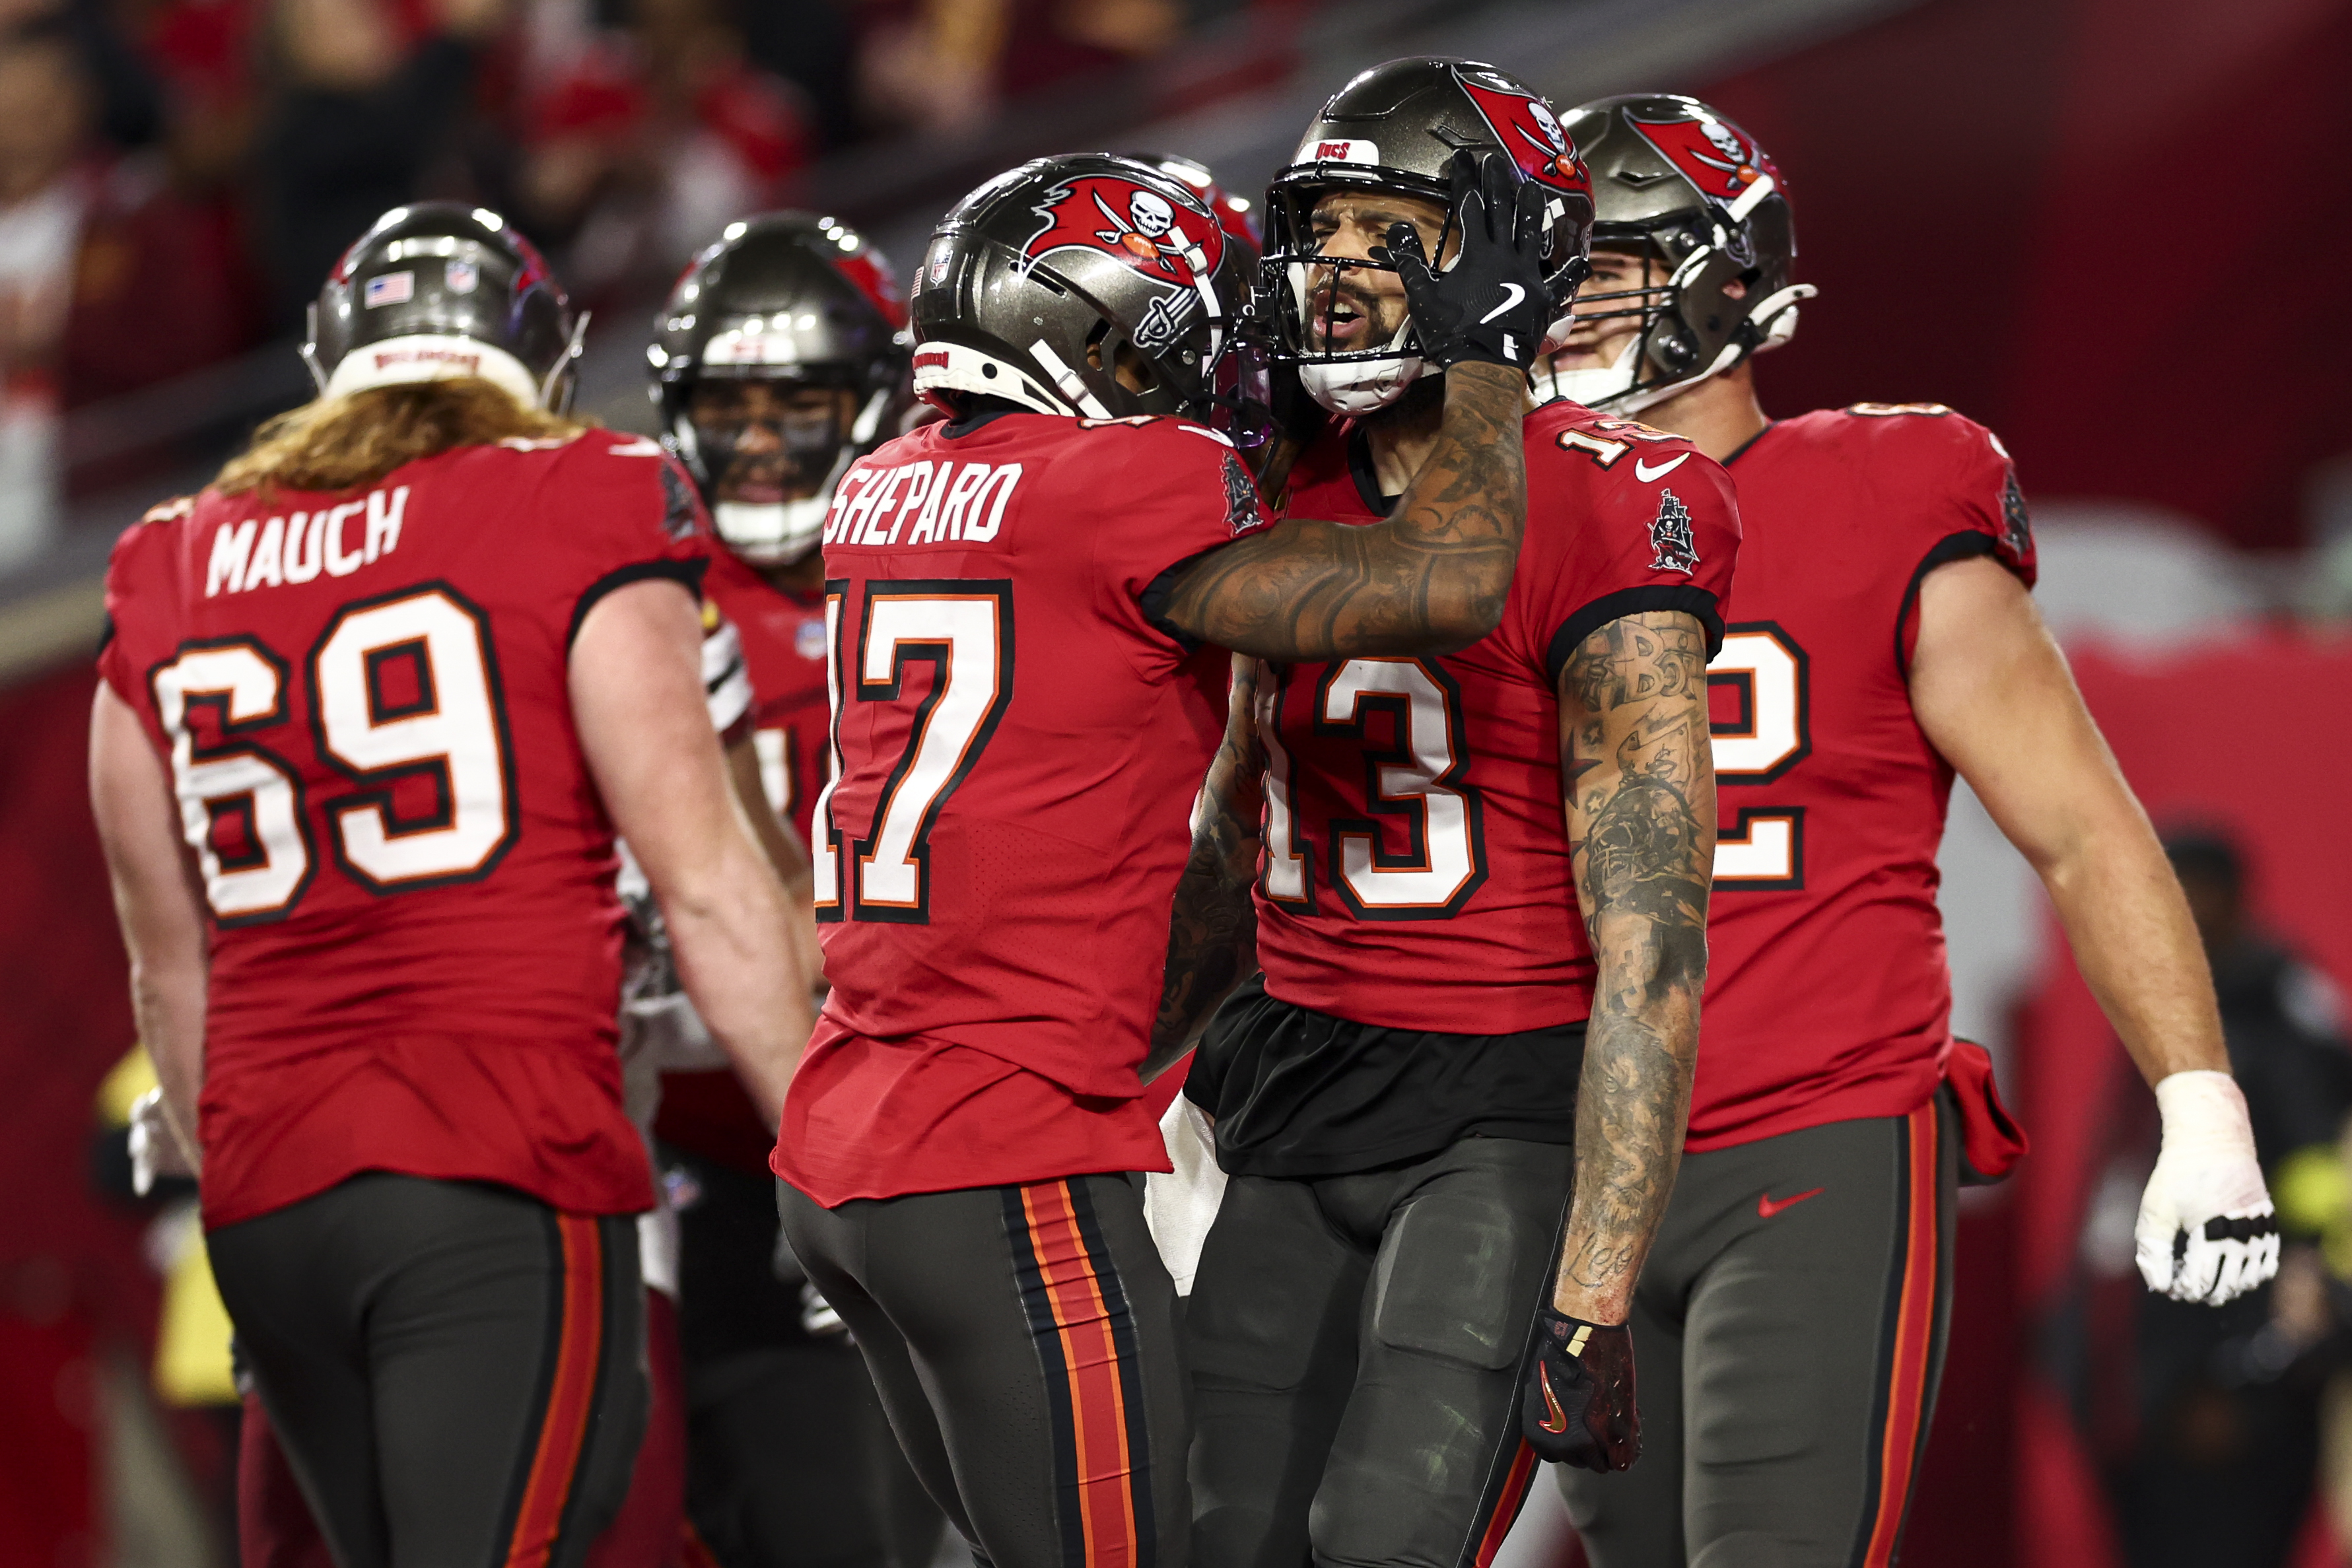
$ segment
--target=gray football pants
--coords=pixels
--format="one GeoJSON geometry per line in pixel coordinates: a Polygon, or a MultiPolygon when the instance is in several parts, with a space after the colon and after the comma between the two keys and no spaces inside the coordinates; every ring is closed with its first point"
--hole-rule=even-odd
{"type": "Polygon", "coordinates": [[[1605,1476],[1561,1468],[1558,1479],[1594,1568],[1876,1568],[1894,1563],[1942,1367],[1950,1301],[1958,1134],[1941,1096],[1908,1116],[1833,1123],[1686,1157],[1637,1291],[1633,1322],[1644,1453],[1630,1472],[1605,1476]]]}
{"type": "Polygon", "coordinates": [[[1189,1504],[1185,1492],[1186,1390],[1174,1290],[1144,1222],[1140,1176],[1093,1175],[1016,1186],[851,1200],[829,1210],[785,1182],[776,1184],[782,1227],[811,1281],[853,1332],[900,1444],[926,1490],[992,1568],[1183,1568],[1189,1504]]]}
{"type": "Polygon", "coordinates": [[[1308,1561],[1353,1568],[1485,1568],[1517,1515],[1537,1467],[1518,1431],[1517,1385],[1536,1313],[1549,1285],[1573,1169],[1570,1146],[1468,1136],[1432,1157],[1397,1169],[1310,1180],[1234,1176],[1207,1239],[1183,1321],[1194,1375],[1193,1560],[1206,1568],[1296,1568],[1308,1561]]]}

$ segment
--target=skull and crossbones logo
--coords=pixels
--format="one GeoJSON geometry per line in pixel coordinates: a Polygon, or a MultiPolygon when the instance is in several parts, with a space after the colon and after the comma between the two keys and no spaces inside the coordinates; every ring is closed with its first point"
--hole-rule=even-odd
{"type": "Polygon", "coordinates": [[[1097,237],[1107,244],[1117,245],[1138,258],[1156,262],[1164,272],[1176,273],[1174,259],[1190,259],[1187,253],[1195,249],[1177,226],[1174,207],[1161,196],[1147,190],[1136,190],[1129,198],[1128,214],[1121,217],[1097,190],[1092,197],[1109,227],[1097,232],[1097,237]]]}

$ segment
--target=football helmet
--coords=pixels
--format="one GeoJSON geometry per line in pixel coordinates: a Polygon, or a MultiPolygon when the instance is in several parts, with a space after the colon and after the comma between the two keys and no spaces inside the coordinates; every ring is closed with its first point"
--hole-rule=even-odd
{"type": "MultiPolygon", "coordinates": [[[[1585,274],[1593,202],[1584,163],[1551,107],[1525,83],[1483,62],[1437,57],[1392,60],[1360,74],[1326,102],[1288,166],[1277,173],[1267,194],[1265,287],[1276,325],[1275,357],[1295,366],[1301,384],[1327,411],[1360,416],[1390,405],[1419,376],[1423,366],[1409,314],[1390,340],[1357,350],[1333,350],[1331,328],[1351,270],[1394,270],[1386,259],[1322,256],[1312,222],[1317,204],[1328,193],[1343,188],[1399,192],[1450,204],[1449,162],[1457,151],[1499,152],[1549,192],[1545,261],[1550,312],[1546,350],[1566,338],[1571,300],[1585,274]]],[[[1448,236],[1442,235],[1432,254],[1442,256],[1448,236]]]]}
{"type": "Polygon", "coordinates": [[[915,392],[952,413],[961,395],[993,395],[1036,413],[1100,418],[1176,413],[1201,420],[1243,442],[1264,430],[1263,408],[1233,372],[1252,302],[1252,267],[1200,197],[1184,183],[1133,161],[1105,153],[1037,159],[997,177],[962,199],[935,230],[911,289],[915,392]],[[1147,384],[1132,391],[1112,372],[1122,361],[1147,384]]]}
{"type": "Polygon", "coordinates": [[[1252,262],[1263,254],[1264,239],[1259,216],[1252,203],[1227,189],[1205,164],[1179,153],[1132,152],[1120,155],[1181,182],[1192,189],[1216,217],[1230,241],[1246,247],[1252,262]]]}
{"type": "Polygon", "coordinates": [[[1796,248],[1790,204],[1780,172],[1750,135],[1696,99],[1676,95],[1628,95],[1595,100],[1570,112],[1566,126],[1589,162],[1597,207],[1594,243],[1633,248],[1653,258],[1664,279],[1655,286],[1583,296],[1579,322],[1639,317],[1642,329],[1610,366],[1537,372],[1537,394],[1624,413],[1637,413],[1692,383],[1726,372],[1748,355],[1785,344],[1796,329],[1799,302],[1817,290],[1790,280],[1796,248]],[[1744,292],[1737,298],[1726,291],[1736,282],[1744,292]]]}
{"type": "Polygon", "coordinates": [[[300,351],[321,396],[337,396],[386,384],[477,376],[499,385],[523,405],[562,412],[568,406],[588,315],[575,312],[533,245],[496,213],[458,202],[415,203],[388,211],[341,257],[309,313],[309,332],[300,351]]]}
{"type": "Polygon", "coordinates": [[[906,376],[911,349],[903,298],[883,256],[856,230],[831,217],[781,211],[734,223],[686,269],[661,308],[647,353],[662,443],[681,461],[701,487],[721,541],[753,566],[783,565],[803,556],[818,542],[835,487],[852,464],[898,432],[898,418],[909,404],[906,376]],[[824,406],[786,411],[772,429],[782,451],[778,501],[730,500],[719,492],[745,427],[693,416],[694,390],[715,381],[765,382],[785,391],[815,388],[848,395],[803,402],[824,406]]]}

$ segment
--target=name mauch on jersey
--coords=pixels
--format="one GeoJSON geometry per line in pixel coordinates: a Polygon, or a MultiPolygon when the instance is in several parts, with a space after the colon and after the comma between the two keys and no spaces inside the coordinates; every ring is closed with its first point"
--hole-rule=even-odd
{"type": "Polygon", "coordinates": [[[275,585],[305,583],[324,573],[331,577],[345,577],[397,549],[409,486],[371,490],[363,498],[317,510],[222,523],[214,534],[206,573],[205,597],[275,585]]]}

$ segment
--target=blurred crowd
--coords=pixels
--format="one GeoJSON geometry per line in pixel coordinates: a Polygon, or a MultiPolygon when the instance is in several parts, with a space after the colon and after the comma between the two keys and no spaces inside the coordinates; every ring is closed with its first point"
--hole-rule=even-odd
{"type": "Polygon", "coordinates": [[[866,139],[968,136],[1020,98],[1156,56],[1232,11],[1286,8],[1288,0],[0,0],[0,571],[38,549],[58,518],[60,413],[162,382],[300,328],[305,306],[342,248],[384,209],[421,195],[472,200],[510,214],[551,252],[583,303],[642,295],[741,213],[790,201],[813,158],[866,139]]]}

